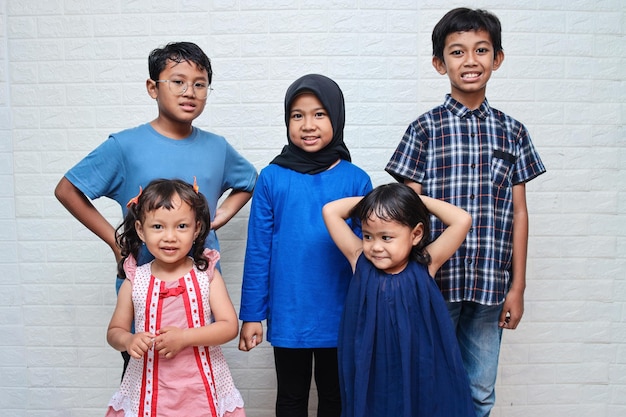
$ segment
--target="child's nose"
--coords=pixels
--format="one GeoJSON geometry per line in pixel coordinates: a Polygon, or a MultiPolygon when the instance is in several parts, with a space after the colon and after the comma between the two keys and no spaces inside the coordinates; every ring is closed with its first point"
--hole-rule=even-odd
{"type": "Polygon", "coordinates": [[[303,129],[307,130],[311,130],[315,128],[314,120],[315,119],[310,117],[306,117],[304,118],[303,129]]]}
{"type": "Polygon", "coordinates": [[[468,65],[472,65],[476,63],[477,62],[476,58],[476,54],[474,52],[470,52],[466,54],[466,59],[465,64],[468,65]]]}

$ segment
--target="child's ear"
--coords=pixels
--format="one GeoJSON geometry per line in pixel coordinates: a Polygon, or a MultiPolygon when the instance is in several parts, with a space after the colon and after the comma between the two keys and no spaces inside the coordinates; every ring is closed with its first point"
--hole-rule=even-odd
{"type": "Polygon", "coordinates": [[[504,51],[501,50],[495,54],[493,65],[493,69],[494,71],[498,69],[501,65],[504,59],[504,51]]]}
{"type": "Polygon", "coordinates": [[[413,229],[411,233],[412,233],[412,240],[413,246],[414,246],[418,245],[421,240],[422,240],[424,232],[424,227],[423,223],[418,223],[413,229]]]}
{"type": "Polygon", "coordinates": [[[151,98],[156,99],[158,94],[157,84],[154,80],[150,79],[146,79],[146,85],[147,91],[151,98]]]}
{"type": "Polygon", "coordinates": [[[137,234],[142,241],[143,242],[145,242],[144,236],[141,223],[139,220],[136,220],[135,225],[135,229],[137,234]]]}
{"type": "Polygon", "coordinates": [[[198,238],[199,234],[200,234],[202,225],[200,221],[197,221],[196,224],[196,230],[194,234],[194,240],[198,238]]]}
{"type": "Polygon", "coordinates": [[[442,59],[439,58],[435,56],[433,56],[432,60],[432,64],[435,69],[440,75],[444,75],[447,73],[447,69],[445,64],[442,59]]]}

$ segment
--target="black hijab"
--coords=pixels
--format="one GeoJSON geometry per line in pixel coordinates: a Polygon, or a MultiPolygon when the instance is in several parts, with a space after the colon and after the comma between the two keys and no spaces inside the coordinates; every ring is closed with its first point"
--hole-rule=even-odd
{"type": "Polygon", "coordinates": [[[302,77],[293,82],[286,92],[284,106],[288,143],[283,149],[281,153],[270,162],[302,173],[315,174],[325,171],[339,159],[351,161],[350,153],[343,140],[343,133],[345,122],[345,109],[343,93],[337,83],[325,76],[316,74],[310,74],[302,77]],[[289,137],[289,128],[291,105],[297,96],[305,92],[312,93],[319,99],[329,116],[333,130],[333,138],[327,146],[317,152],[307,152],[293,144],[289,137]]]}

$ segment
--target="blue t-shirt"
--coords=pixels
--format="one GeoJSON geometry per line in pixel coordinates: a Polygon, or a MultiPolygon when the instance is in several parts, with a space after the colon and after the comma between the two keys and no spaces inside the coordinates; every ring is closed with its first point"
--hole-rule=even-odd
{"type": "Polygon", "coordinates": [[[294,348],[329,348],[337,346],[338,329],[344,301],[352,271],[349,263],[333,242],[325,226],[322,216],[322,207],[328,202],[345,197],[364,195],[372,189],[370,178],[365,172],[351,163],[343,160],[333,168],[314,175],[304,174],[273,164],[261,170],[252,201],[243,276],[240,317],[244,321],[258,321],[267,320],[267,340],[277,347],[294,348]]]}
{"type": "MultiPolygon", "coordinates": [[[[205,196],[208,202],[212,218],[215,214],[218,200],[224,192],[230,189],[251,192],[255,185],[257,172],[253,165],[244,158],[222,137],[194,127],[190,137],[178,140],[172,139],[160,134],[149,124],[145,124],[113,134],[66,173],[65,177],[91,200],[106,196],[118,202],[125,216],[127,202],[138,194],[140,186],[145,188],[151,180],[162,178],[178,179],[192,183],[195,175],[201,193],[205,196]]],[[[207,239],[207,247],[219,249],[215,235],[212,231],[207,239]]]]}

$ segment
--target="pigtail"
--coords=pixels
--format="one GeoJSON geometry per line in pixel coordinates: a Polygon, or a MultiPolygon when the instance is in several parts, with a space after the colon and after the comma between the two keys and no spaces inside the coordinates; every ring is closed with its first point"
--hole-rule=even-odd
{"type": "Polygon", "coordinates": [[[137,220],[139,220],[139,215],[140,211],[138,207],[138,203],[129,203],[127,213],[121,225],[116,230],[116,243],[121,253],[122,257],[117,266],[118,276],[122,278],[126,278],[126,275],[123,266],[126,259],[131,255],[136,259],[138,258],[139,251],[143,243],[137,233],[135,225],[137,220]]]}
{"type": "Polygon", "coordinates": [[[205,271],[208,267],[208,261],[203,254],[205,241],[210,231],[210,212],[207,200],[202,193],[198,192],[197,187],[194,187],[197,197],[192,206],[196,212],[196,218],[200,225],[200,230],[198,235],[194,242],[192,250],[192,254],[196,267],[201,271],[205,271]]]}

